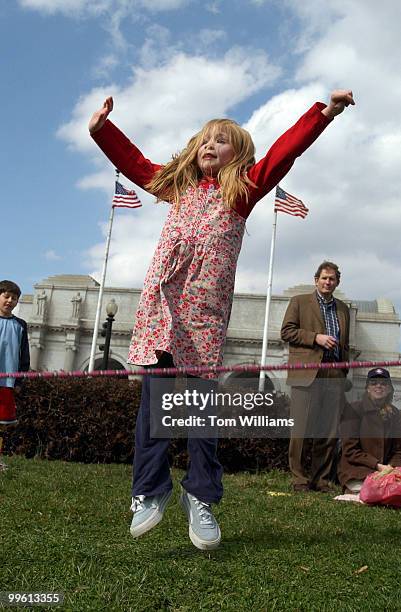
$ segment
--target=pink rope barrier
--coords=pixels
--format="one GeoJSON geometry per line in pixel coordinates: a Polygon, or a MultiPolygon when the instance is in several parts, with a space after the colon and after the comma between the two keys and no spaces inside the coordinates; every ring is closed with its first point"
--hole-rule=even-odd
{"type": "Polygon", "coordinates": [[[213,373],[217,374],[233,372],[259,373],[261,371],[277,371],[323,369],[350,369],[384,367],[396,367],[401,366],[401,360],[386,361],[365,361],[343,362],[314,363],[304,364],[299,363],[291,364],[287,363],[283,364],[269,365],[262,366],[253,364],[246,364],[230,366],[216,366],[212,367],[198,366],[193,366],[162,368],[139,368],[135,370],[98,370],[90,372],[84,371],[65,371],[61,370],[36,372],[0,372],[0,378],[14,378],[33,379],[40,378],[44,379],[59,378],[84,378],[107,377],[125,377],[133,375],[137,376],[150,375],[165,376],[190,374],[195,376],[207,373],[213,373]]]}

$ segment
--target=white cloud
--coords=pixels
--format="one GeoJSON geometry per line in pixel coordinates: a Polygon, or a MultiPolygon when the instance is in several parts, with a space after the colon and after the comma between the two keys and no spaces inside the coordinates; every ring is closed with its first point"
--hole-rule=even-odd
{"type": "Polygon", "coordinates": [[[145,9],[154,12],[173,10],[176,10],[190,4],[193,0],[139,0],[138,4],[145,9]]]}
{"type": "Polygon", "coordinates": [[[220,4],[218,1],[213,1],[215,2],[211,2],[205,5],[206,10],[211,13],[215,15],[219,14],[221,13],[220,4]]]}
{"type": "MultiPolygon", "coordinates": [[[[87,126],[90,116],[100,106],[107,95],[114,95],[115,107],[111,119],[141,147],[147,155],[160,162],[165,162],[178,149],[182,148],[190,137],[211,117],[227,115],[229,109],[264,87],[274,82],[279,73],[278,69],[269,63],[267,56],[261,52],[255,52],[251,55],[244,49],[234,48],[221,59],[211,60],[201,56],[191,56],[177,52],[165,65],[148,69],[136,68],[133,72],[133,77],[125,88],[112,84],[107,88],[96,88],[78,101],[72,113],[72,120],[58,129],[58,136],[67,142],[72,149],[90,155],[99,167],[106,167],[104,158],[89,136],[87,126]]],[[[85,179],[84,185],[94,184],[92,180],[85,179]]],[[[99,174],[99,187],[102,181],[99,174]]]]}
{"type": "MultiPolygon", "coordinates": [[[[106,280],[106,284],[124,287],[142,287],[144,277],[157,243],[163,222],[167,214],[167,205],[162,203],[157,204],[148,196],[143,196],[138,189],[138,194],[143,204],[143,208],[122,212],[116,209],[109,255],[106,280]]],[[[105,242],[101,242],[89,249],[85,255],[87,268],[91,270],[90,274],[100,280],[103,265],[105,246],[105,242]]],[[[101,229],[105,240],[108,230],[108,224],[102,224],[101,229]]]]}
{"type": "MultiPolygon", "coordinates": [[[[151,15],[161,12],[177,10],[189,4],[192,0],[18,0],[21,7],[39,12],[45,15],[51,15],[60,14],[67,17],[76,19],[101,18],[103,27],[110,35],[112,44],[120,53],[127,50],[130,46],[123,33],[121,27],[125,20],[136,21],[143,20],[143,14],[151,15]]],[[[103,62],[103,69],[106,67],[103,62]]]]}
{"type": "Polygon", "coordinates": [[[49,249],[51,250],[47,250],[44,254],[45,259],[49,261],[58,261],[62,259],[62,257],[56,253],[53,249],[49,249]]]}
{"type": "Polygon", "coordinates": [[[199,41],[203,47],[208,48],[213,45],[216,41],[223,40],[227,37],[227,33],[223,30],[219,30],[206,28],[201,30],[198,35],[199,41]]]}
{"type": "Polygon", "coordinates": [[[98,15],[103,13],[113,5],[113,0],[18,0],[21,6],[28,9],[37,10],[46,14],[54,14],[59,12],[69,16],[77,16],[86,13],[93,15],[98,15]]]}
{"type": "Polygon", "coordinates": [[[110,71],[118,65],[119,61],[116,54],[112,53],[106,55],[99,59],[97,64],[93,70],[93,76],[96,78],[106,78],[110,73],[110,71]]]}
{"type": "Polygon", "coordinates": [[[180,51],[181,43],[176,41],[172,45],[170,32],[168,29],[157,24],[153,24],[146,29],[146,37],[142,46],[139,52],[139,65],[146,70],[156,67],[162,63],[168,62],[176,53],[180,51]]]}
{"type": "Polygon", "coordinates": [[[37,10],[46,14],[62,13],[68,16],[97,16],[106,13],[112,14],[122,10],[125,14],[129,14],[139,9],[143,9],[152,12],[175,10],[187,4],[192,0],[18,0],[19,4],[23,7],[28,9],[37,10]]]}
{"type": "MultiPolygon", "coordinates": [[[[399,236],[401,232],[399,181],[401,162],[401,81],[399,74],[401,4],[396,0],[378,4],[370,0],[362,2],[307,0],[302,2],[286,0],[286,4],[301,19],[305,29],[298,45],[299,61],[293,85],[255,110],[244,126],[252,132],[259,155],[317,99],[327,102],[330,89],[337,87],[352,87],[357,104],[340,115],[304,156],[298,160],[283,182],[284,188],[302,198],[311,209],[306,221],[279,215],[273,292],[280,292],[288,286],[311,282],[315,268],[326,257],[338,263],[343,272],[341,288],[347,296],[357,299],[374,299],[379,296],[390,298],[401,312],[401,288],[399,268],[399,236]]],[[[127,86],[111,84],[109,88],[93,90],[77,103],[70,122],[60,128],[59,135],[73,148],[92,157],[97,171],[80,181],[83,187],[106,186],[104,160],[86,134],[86,124],[90,115],[108,93],[115,96],[115,108],[112,119],[155,161],[165,161],[210,117],[230,114],[235,105],[274,82],[279,70],[270,64],[265,54],[250,53],[243,49],[235,49],[216,59],[189,55],[176,48],[167,50],[160,65],[156,59],[145,67],[137,68],[127,86]]],[[[273,193],[257,205],[247,224],[249,236],[245,236],[237,277],[237,290],[265,292],[271,231],[273,193]]],[[[110,261],[110,282],[141,286],[146,263],[135,261],[133,241],[122,229],[110,261]]],[[[135,228],[140,229],[139,252],[153,254],[157,216],[150,207],[153,217],[141,216],[135,228]]],[[[100,269],[100,257],[92,268],[100,269]]],[[[170,42],[166,33],[165,48],[170,42]]]]}

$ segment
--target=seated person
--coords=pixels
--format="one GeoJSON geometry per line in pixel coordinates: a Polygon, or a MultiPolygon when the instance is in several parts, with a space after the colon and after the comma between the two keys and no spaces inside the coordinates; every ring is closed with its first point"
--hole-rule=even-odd
{"type": "Polygon", "coordinates": [[[381,471],[389,467],[401,466],[401,417],[400,412],[395,406],[391,404],[394,391],[388,370],[381,368],[376,368],[368,371],[365,392],[361,400],[345,406],[340,425],[340,433],[342,440],[342,452],[338,472],[339,481],[345,493],[359,493],[365,478],[374,471],[381,471]]]}

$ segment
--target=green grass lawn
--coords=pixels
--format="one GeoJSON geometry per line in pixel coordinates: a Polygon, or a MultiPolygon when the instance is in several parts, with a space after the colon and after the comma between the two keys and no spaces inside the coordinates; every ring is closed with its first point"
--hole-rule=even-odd
{"type": "MultiPolygon", "coordinates": [[[[177,486],[162,523],[151,532],[134,541],[129,534],[130,468],[125,465],[87,465],[7,457],[8,471],[0,474],[1,567],[0,574],[0,591],[61,591],[65,593],[64,610],[82,611],[89,610],[153,611],[160,610],[189,611],[241,610],[252,611],[401,610],[400,568],[401,515],[395,510],[336,502],[327,494],[290,494],[288,474],[278,473],[225,475],[225,497],[215,512],[222,530],[222,545],[212,553],[199,552],[190,542],[185,517],[178,503],[179,490],[177,486]]],[[[175,482],[182,475],[174,471],[175,482]]]]}

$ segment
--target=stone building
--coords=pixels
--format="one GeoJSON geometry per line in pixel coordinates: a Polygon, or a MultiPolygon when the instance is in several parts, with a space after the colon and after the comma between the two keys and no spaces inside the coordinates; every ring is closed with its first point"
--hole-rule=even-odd
{"type": "MultiPolygon", "coordinates": [[[[31,368],[39,370],[84,370],[88,368],[98,296],[99,284],[92,277],[84,275],[55,275],[34,284],[34,294],[21,296],[18,314],[28,322],[31,351],[31,368]]],[[[351,360],[399,360],[400,322],[392,303],[385,299],[370,301],[351,300],[336,290],[336,295],[350,306],[351,325],[350,338],[351,360]]],[[[224,365],[260,363],[265,307],[265,295],[236,293],[234,298],[225,351],[224,365]]],[[[140,294],[140,289],[106,287],[104,291],[102,320],[106,319],[106,305],[113,297],[119,307],[113,326],[109,366],[116,369],[126,368],[126,360],[134,317],[140,294]]],[[[299,285],[271,298],[267,364],[285,364],[288,360],[288,346],[280,340],[280,331],[282,321],[289,299],[293,295],[312,292],[315,287],[308,285],[299,285]]],[[[355,399],[361,395],[367,370],[355,369],[350,371],[349,378],[354,384],[348,398],[355,399]]],[[[278,372],[269,372],[265,385],[279,391],[288,392],[285,383],[285,374],[278,372]]],[[[391,372],[396,388],[396,404],[401,398],[401,368],[397,367],[391,372]]],[[[95,367],[99,367],[102,359],[102,354],[98,347],[103,339],[98,340],[95,367]]],[[[236,374],[226,374],[221,377],[226,379],[236,374]]]]}

